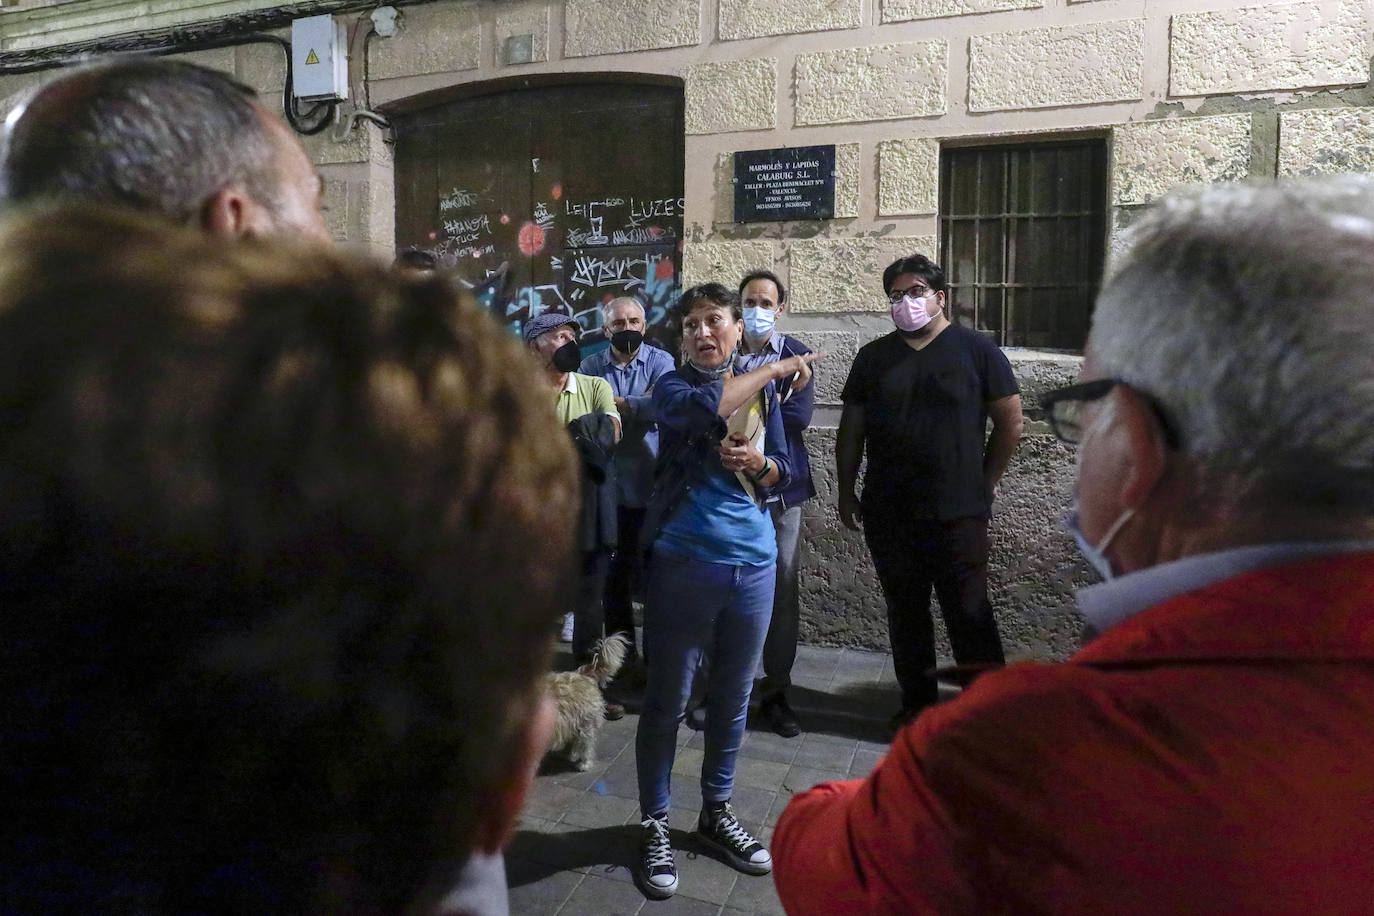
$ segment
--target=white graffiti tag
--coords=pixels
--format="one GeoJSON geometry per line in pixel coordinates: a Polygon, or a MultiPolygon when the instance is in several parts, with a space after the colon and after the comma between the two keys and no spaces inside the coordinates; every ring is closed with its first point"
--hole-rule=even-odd
{"type": "Polygon", "coordinates": [[[478,195],[470,191],[454,188],[442,197],[439,202],[440,212],[446,212],[461,209],[476,204],[479,199],[478,195]]]}
{"type": "Polygon", "coordinates": [[[457,245],[462,245],[477,242],[482,236],[490,233],[490,219],[488,215],[484,214],[478,216],[461,219],[443,221],[444,230],[448,237],[457,245]]]}
{"type": "Polygon", "coordinates": [[[571,282],[595,288],[609,286],[621,286],[627,289],[638,287],[644,284],[650,266],[647,257],[616,257],[604,258],[592,255],[582,255],[575,259],[571,282]]]}

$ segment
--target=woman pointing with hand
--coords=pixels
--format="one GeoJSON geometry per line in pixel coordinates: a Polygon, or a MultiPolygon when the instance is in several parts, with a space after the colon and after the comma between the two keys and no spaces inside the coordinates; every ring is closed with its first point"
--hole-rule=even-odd
{"type": "Polygon", "coordinates": [[[668,830],[670,779],[677,737],[694,674],[704,654],[711,657],[701,784],[703,805],[698,824],[699,837],[739,871],[762,876],[771,870],[771,855],[737,820],[730,804],[736,758],[744,731],[750,690],[772,611],[777,548],[766,500],[768,489],[786,484],[789,468],[775,380],[809,376],[809,364],[823,354],[809,353],[736,374],[736,353],[743,330],[739,296],[718,283],[687,289],[675,310],[682,324],[684,366],[659,378],[653,393],[660,429],[660,458],[644,529],[649,552],[643,641],[650,662],[636,750],[643,833],[636,879],[647,896],[662,899],[676,892],[677,877],[668,830]]]}

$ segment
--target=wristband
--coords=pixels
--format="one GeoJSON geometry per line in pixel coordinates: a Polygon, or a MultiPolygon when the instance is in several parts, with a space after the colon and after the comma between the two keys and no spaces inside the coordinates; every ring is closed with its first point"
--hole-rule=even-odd
{"type": "Polygon", "coordinates": [[[759,472],[750,475],[750,479],[756,483],[762,483],[763,478],[767,476],[771,469],[771,462],[766,455],[765,458],[765,463],[759,472]]]}

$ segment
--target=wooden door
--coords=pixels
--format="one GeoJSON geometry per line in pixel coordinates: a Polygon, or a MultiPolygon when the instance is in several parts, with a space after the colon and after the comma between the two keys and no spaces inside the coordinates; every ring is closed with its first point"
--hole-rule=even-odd
{"type": "Polygon", "coordinates": [[[550,310],[575,316],[583,331],[581,342],[587,352],[606,346],[601,330],[601,305],[618,295],[634,295],[644,303],[652,337],[676,354],[676,336],[668,329],[667,310],[680,293],[683,186],[682,89],[650,85],[595,84],[514,90],[449,103],[397,118],[397,248],[417,247],[432,252],[500,318],[517,330],[531,317],[550,310]]]}

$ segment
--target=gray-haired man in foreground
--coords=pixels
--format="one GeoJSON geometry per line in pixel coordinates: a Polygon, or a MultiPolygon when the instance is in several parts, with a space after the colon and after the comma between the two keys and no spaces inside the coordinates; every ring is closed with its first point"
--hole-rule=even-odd
{"type": "Polygon", "coordinates": [[[1350,180],[1229,186],[1168,198],[1131,227],[1129,250],[1097,302],[1081,381],[1041,401],[1057,435],[1078,445],[1077,511],[1069,523],[1085,555],[1107,581],[1080,591],[1079,607],[1100,635],[1064,665],[1019,664],[983,676],[956,700],[926,712],[905,729],[867,781],[826,784],[796,797],[780,818],[773,846],[778,894],[792,915],[846,912],[1265,913],[1366,913],[1374,869],[1374,599],[1374,181],[1350,180]]]}

